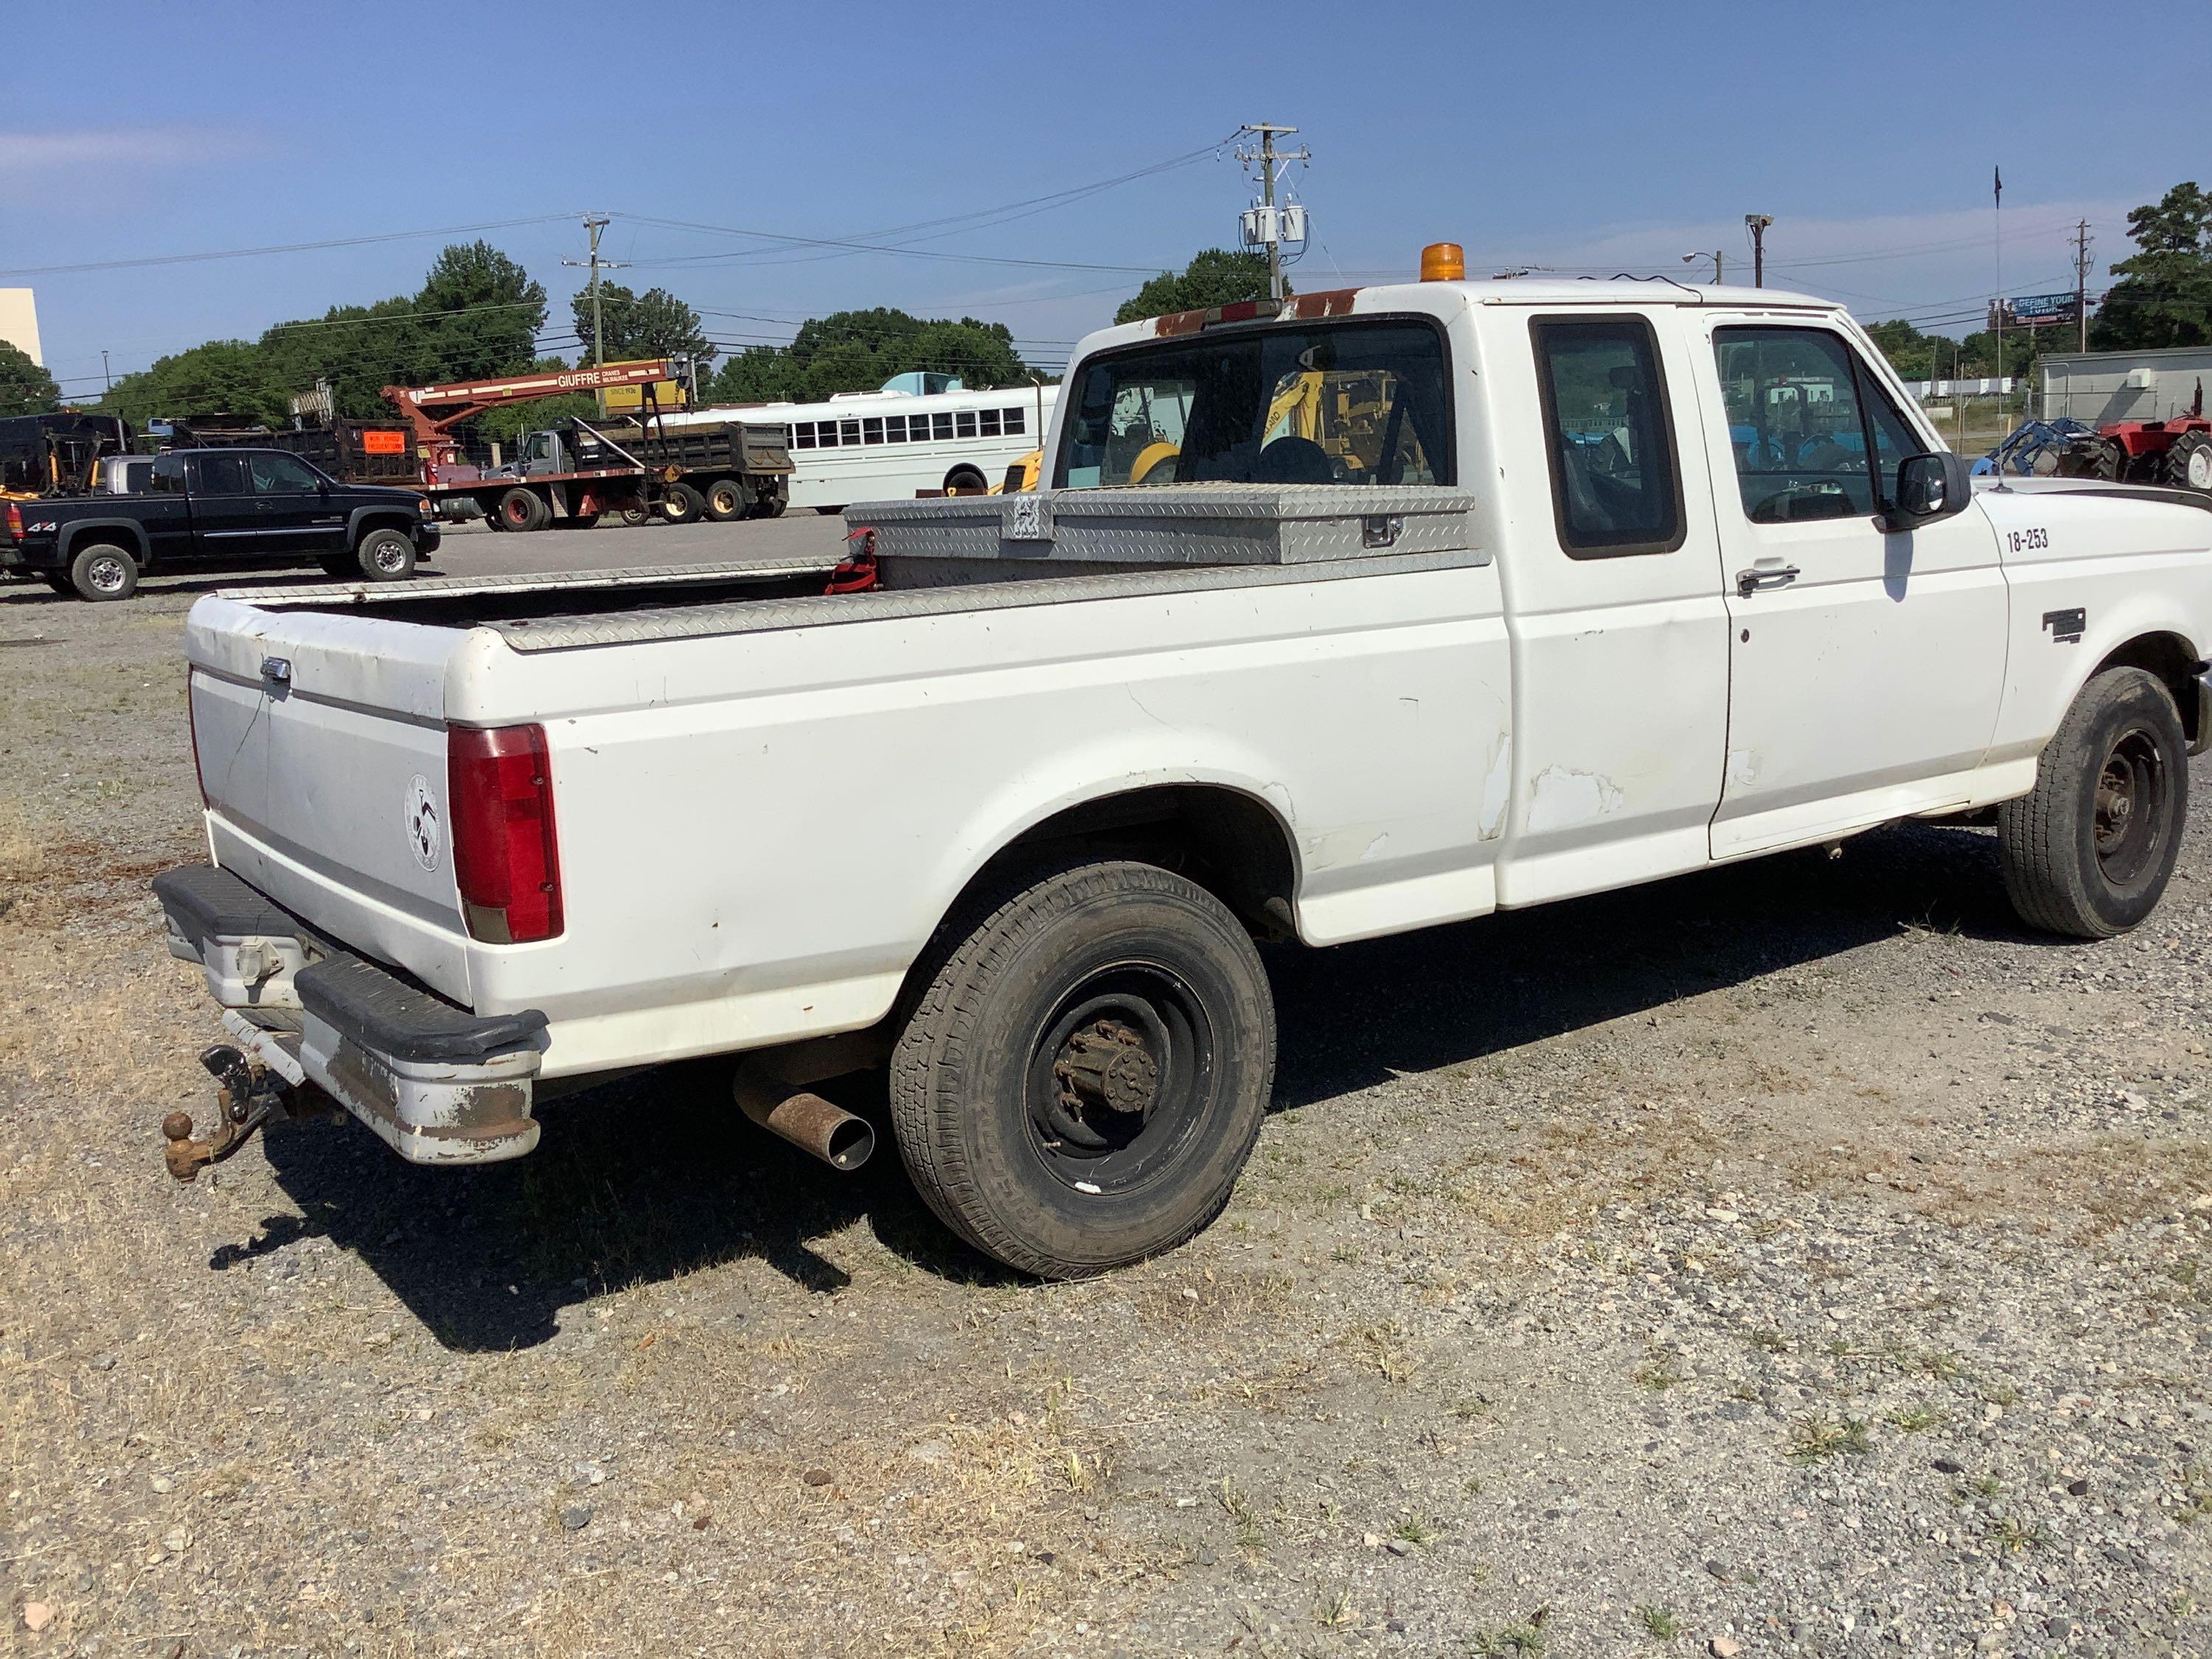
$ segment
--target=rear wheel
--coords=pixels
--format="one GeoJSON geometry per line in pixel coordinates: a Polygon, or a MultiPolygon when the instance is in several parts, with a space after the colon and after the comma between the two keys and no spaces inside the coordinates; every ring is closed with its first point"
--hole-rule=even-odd
{"type": "Polygon", "coordinates": [[[2187,815],[2187,743],[2170,691],[2156,677],[2139,668],[2117,668],[2096,676],[2081,692],[2039,761],[2037,786],[2030,794],[1999,807],[2000,860],[2008,894],[2022,921],[2047,931],[2089,939],[2111,937],[2136,927],[2156,907],[2173,870],[2187,815]]]}
{"type": "Polygon", "coordinates": [[[662,515],[672,525],[695,522],[704,514],[706,504],[704,498],[698,490],[688,484],[679,482],[669,485],[661,508],[662,515]]]}
{"type": "Polygon", "coordinates": [[[945,487],[948,493],[976,494],[985,493],[988,489],[988,482],[981,471],[972,467],[963,466],[954,469],[946,477],[945,487]]]}
{"type": "Polygon", "coordinates": [[[501,497],[494,511],[500,529],[514,532],[533,532],[545,528],[551,517],[550,507],[538,494],[526,489],[516,488],[507,490],[501,497]]]}
{"type": "Polygon", "coordinates": [[[41,574],[40,580],[56,594],[75,598],[76,591],[72,580],[67,574],[55,573],[41,574]]]}
{"type": "Polygon", "coordinates": [[[72,590],[84,600],[98,602],[127,599],[137,591],[141,568],[130,552],[118,545],[96,544],[79,550],[72,560],[70,580],[72,590]]]}
{"type": "Polygon", "coordinates": [[[619,514],[620,521],[624,526],[633,528],[641,527],[652,522],[652,513],[641,505],[622,508],[619,514]]]}
{"type": "Polygon", "coordinates": [[[787,510],[788,498],[781,495],[762,498],[756,505],[756,516],[770,519],[781,518],[787,510]]]}
{"type": "Polygon", "coordinates": [[[417,556],[412,540],[402,532],[389,528],[371,530],[362,536],[356,553],[360,573],[371,580],[398,580],[413,576],[417,556]]]}
{"type": "Polygon", "coordinates": [[[2172,487],[2212,495],[2212,433],[2197,430],[2186,432],[2177,437],[2164,458],[2164,480],[2172,487]]]}
{"type": "Polygon", "coordinates": [[[1151,865],[1113,861],[1062,866],[969,909],[939,937],[937,965],[904,1022],[892,1060],[890,1098],[897,1139],[909,1174],[932,1210],[968,1242],[1013,1267],[1053,1279],[1092,1274],[1176,1246],[1208,1224],[1224,1206],[1260,1130],[1271,1085],[1276,1040],[1267,978],[1246,930],[1215,896],[1183,878],[1151,865]]]}
{"type": "Polygon", "coordinates": [[[317,563],[326,575],[343,580],[357,580],[362,573],[353,555],[331,556],[319,558],[317,563]]]}
{"type": "Polygon", "coordinates": [[[2129,463],[2125,448],[2116,440],[2100,436],[2076,440],[2062,456],[2060,471],[2063,476],[2118,482],[2124,478],[2129,463]]]}
{"type": "Polygon", "coordinates": [[[746,515],[751,504],[747,491],[739,479],[722,477],[713,481],[704,493],[704,511],[707,517],[717,522],[732,521],[746,515]]]}

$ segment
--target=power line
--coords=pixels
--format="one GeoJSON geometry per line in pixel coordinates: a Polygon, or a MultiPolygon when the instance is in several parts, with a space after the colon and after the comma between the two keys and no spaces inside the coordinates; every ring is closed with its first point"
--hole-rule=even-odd
{"type": "Polygon", "coordinates": [[[0,270],[0,276],[30,276],[156,266],[361,246],[430,236],[459,234],[558,222],[572,216],[544,215],[482,223],[401,231],[283,245],[0,270]]]}

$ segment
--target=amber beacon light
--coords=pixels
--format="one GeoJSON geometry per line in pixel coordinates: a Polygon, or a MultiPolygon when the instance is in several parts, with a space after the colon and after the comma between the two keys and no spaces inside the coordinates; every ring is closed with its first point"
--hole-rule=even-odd
{"type": "Polygon", "coordinates": [[[1465,258],[1462,246],[1455,243],[1441,242],[1426,246],[1422,251],[1420,261],[1420,279],[1424,281],[1446,281],[1462,280],[1465,276],[1465,258]]]}

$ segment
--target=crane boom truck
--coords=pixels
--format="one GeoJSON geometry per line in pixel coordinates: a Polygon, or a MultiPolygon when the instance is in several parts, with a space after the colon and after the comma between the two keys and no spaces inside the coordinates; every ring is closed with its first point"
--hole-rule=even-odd
{"type": "Polygon", "coordinates": [[[505,376],[480,381],[384,388],[384,396],[408,422],[421,465],[424,493],[441,518],[456,520],[482,515],[496,528],[518,532],[592,526],[607,511],[639,522],[654,512],[678,523],[702,516],[726,519],[781,512],[792,469],[787,426],[746,423],[665,434],[650,407],[636,422],[594,424],[580,419],[524,435],[519,461],[489,473],[463,460],[453,433],[462,422],[495,408],[579,392],[635,386],[648,389],[669,375],[665,359],[505,376]]]}

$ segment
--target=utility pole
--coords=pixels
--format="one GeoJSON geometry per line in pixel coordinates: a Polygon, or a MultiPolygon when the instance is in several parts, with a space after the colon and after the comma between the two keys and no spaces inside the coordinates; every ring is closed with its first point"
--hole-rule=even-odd
{"type": "Polygon", "coordinates": [[[1310,161],[1310,154],[1304,147],[1294,152],[1278,152],[1273,145],[1277,137],[1296,134],[1297,127],[1262,123],[1243,125],[1240,132],[1258,134],[1261,143],[1256,153],[1239,148],[1236,156],[1241,163],[1260,162],[1261,173],[1263,219],[1271,298],[1279,301],[1284,296],[1279,243],[1279,226],[1275,210],[1275,191],[1278,162],[1310,161]]]}
{"type": "Polygon", "coordinates": [[[1711,258],[1715,266],[1714,284],[1719,286],[1723,284],[1723,252],[1720,249],[1709,252],[1693,252],[1681,256],[1683,263],[1688,264],[1706,258],[1711,258]]]}
{"type": "Polygon", "coordinates": [[[2090,262],[2089,252],[2092,242],[2087,221],[2083,219],[2077,223],[2075,250],[2077,320],[2079,333],[2079,350],[2087,353],[2087,331],[2086,287],[2090,262]]]}
{"type": "MultiPolygon", "coordinates": [[[[605,216],[586,216],[583,221],[589,235],[589,257],[586,261],[562,260],[562,265],[580,268],[588,265],[590,275],[589,289],[592,317],[592,360],[595,367],[604,367],[604,331],[600,293],[600,270],[625,268],[622,264],[600,260],[599,250],[602,230],[611,222],[605,216]]],[[[598,412],[603,418],[607,410],[605,392],[603,387],[595,392],[598,412]]]]}
{"type": "Polygon", "coordinates": [[[1761,214],[1749,214],[1745,216],[1745,222],[1752,235],[1753,247],[1754,287],[1764,287],[1764,256],[1763,240],[1765,233],[1773,223],[1773,216],[1761,214]]]}
{"type": "Polygon", "coordinates": [[[627,268],[623,263],[600,260],[599,252],[601,233],[611,222],[606,216],[587,216],[582,221],[588,232],[590,243],[589,258],[585,261],[562,260],[563,266],[590,269],[589,291],[592,313],[593,339],[593,362],[596,367],[604,365],[604,332],[600,295],[600,271],[627,268]]]}
{"type": "Polygon", "coordinates": [[[112,376],[109,372],[109,352],[107,349],[102,349],[103,378],[106,388],[104,398],[112,393],[112,376]]]}

